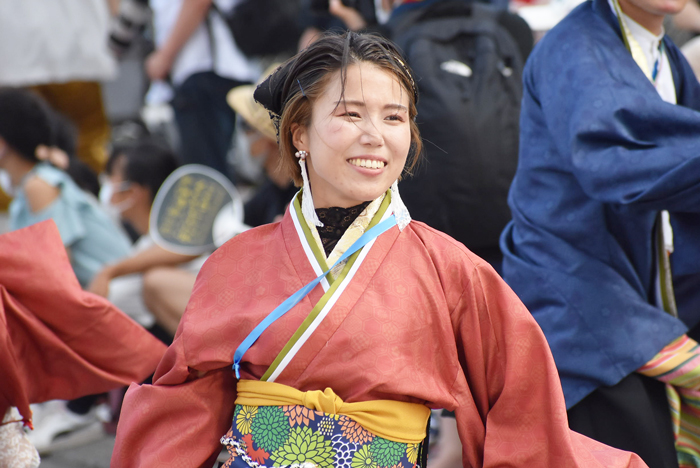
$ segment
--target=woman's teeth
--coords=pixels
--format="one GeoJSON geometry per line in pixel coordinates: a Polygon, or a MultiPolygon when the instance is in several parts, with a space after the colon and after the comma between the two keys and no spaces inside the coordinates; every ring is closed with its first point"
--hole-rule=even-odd
{"type": "Polygon", "coordinates": [[[383,168],[385,166],[385,162],[376,160],[360,159],[349,159],[350,164],[360,167],[368,168],[377,169],[383,168]]]}

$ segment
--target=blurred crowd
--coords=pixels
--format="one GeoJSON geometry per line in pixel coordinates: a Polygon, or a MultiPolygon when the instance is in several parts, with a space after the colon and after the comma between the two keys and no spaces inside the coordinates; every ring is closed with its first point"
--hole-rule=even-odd
{"type": "MultiPolygon", "coordinates": [[[[51,0],[6,0],[0,3],[0,217],[9,231],[20,229],[51,218],[56,224],[81,288],[106,298],[161,341],[169,345],[176,332],[198,272],[210,252],[195,256],[172,252],[155,242],[151,222],[153,200],[167,178],[182,165],[201,164],[218,171],[234,184],[245,202],[243,223],[252,227],[279,220],[297,190],[290,176],[279,170],[277,131],[266,110],[252,99],[254,88],[282,62],[329,30],[366,31],[391,36],[392,21],[414,4],[429,4],[440,0],[280,0],[51,0]]],[[[67,401],[52,401],[33,406],[35,430],[29,436],[40,453],[49,453],[59,438],[100,420],[113,429],[119,414],[119,401],[124,389],[67,401]]],[[[514,16],[514,35],[523,63],[537,40],[579,2],[556,0],[550,2],[493,0],[490,7],[514,16]]],[[[700,77],[700,5],[692,0],[680,14],[667,18],[666,31],[680,47],[700,77]]],[[[435,414],[433,430],[440,433],[439,446],[431,460],[430,468],[454,468],[461,465],[461,451],[454,421],[447,412],[435,414]]],[[[478,253],[499,269],[498,238],[478,253]]]]}

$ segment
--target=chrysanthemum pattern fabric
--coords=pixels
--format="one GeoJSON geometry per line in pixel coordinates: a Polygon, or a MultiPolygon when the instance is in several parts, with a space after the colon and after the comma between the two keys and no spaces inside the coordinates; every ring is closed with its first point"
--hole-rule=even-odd
{"type": "Polygon", "coordinates": [[[229,458],[222,468],[247,467],[280,467],[310,463],[320,468],[417,468],[420,444],[410,444],[394,442],[375,435],[347,416],[320,412],[301,406],[252,406],[236,405],[232,426],[222,440],[229,452],[229,458]]]}

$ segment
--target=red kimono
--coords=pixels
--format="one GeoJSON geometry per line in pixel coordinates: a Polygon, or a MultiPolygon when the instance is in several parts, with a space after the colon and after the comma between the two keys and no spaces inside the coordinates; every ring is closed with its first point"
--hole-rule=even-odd
{"type": "MultiPolygon", "coordinates": [[[[411,402],[455,411],[463,450],[464,467],[644,467],[637,455],[615,450],[569,430],[558,375],[544,336],[524,306],[490,266],[453,239],[418,222],[411,222],[402,232],[395,226],[364,248],[355,272],[327,315],[275,380],[303,391],[331,388],[346,402],[387,399],[411,402]]],[[[234,351],[251,330],[275,307],[318,275],[296,218],[288,211],[280,223],[266,225],[239,235],[215,252],[202,269],[175,340],[158,367],[153,386],[132,386],[126,396],[111,465],[122,468],[167,466],[210,467],[221,448],[219,440],[231,426],[237,383],[231,367],[234,351]]],[[[321,284],[287,314],[272,324],[243,356],[241,379],[259,379],[325,292],[321,284]]]]}
{"type": "Polygon", "coordinates": [[[82,290],[74,274],[54,221],[47,221],[0,236],[0,369],[0,415],[4,415],[8,407],[16,406],[27,424],[32,419],[29,404],[55,399],[72,399],[82,396],[99,393],[145,379],[151,374],[165,351],[165,346],[139,325],[105,299],[82,290]]]}

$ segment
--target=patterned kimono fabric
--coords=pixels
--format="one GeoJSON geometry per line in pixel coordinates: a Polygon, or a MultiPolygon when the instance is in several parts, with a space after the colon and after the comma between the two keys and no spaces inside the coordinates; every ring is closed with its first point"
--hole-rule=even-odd
{"type": "Polygon", "coordinates": [[[349,272],[358,259],[360,251],[331,267],[368,229],[390,214],[390,195],[386,194],[371,202],[346,209],[331,208],[316,211],[325,225],[318,229],[302,213],[299,197],[295,198],[291,208],[299,234],[309,247],[322,269],[330,271],[326,293],[282,350],[260,381],[242,380],[238,382],[236,405],[231,428],[221,441],[231,455],[223,467],[282,467],[409,468],[419,466],[422,447],[429,411],[424,405],[394,401],[378,401],[345,403],[329,387],[323,391],[302,392],[273,381],[306,338],[309,330],[328,302],[339,293],[339,285],[351,279],[349,272]]]}

